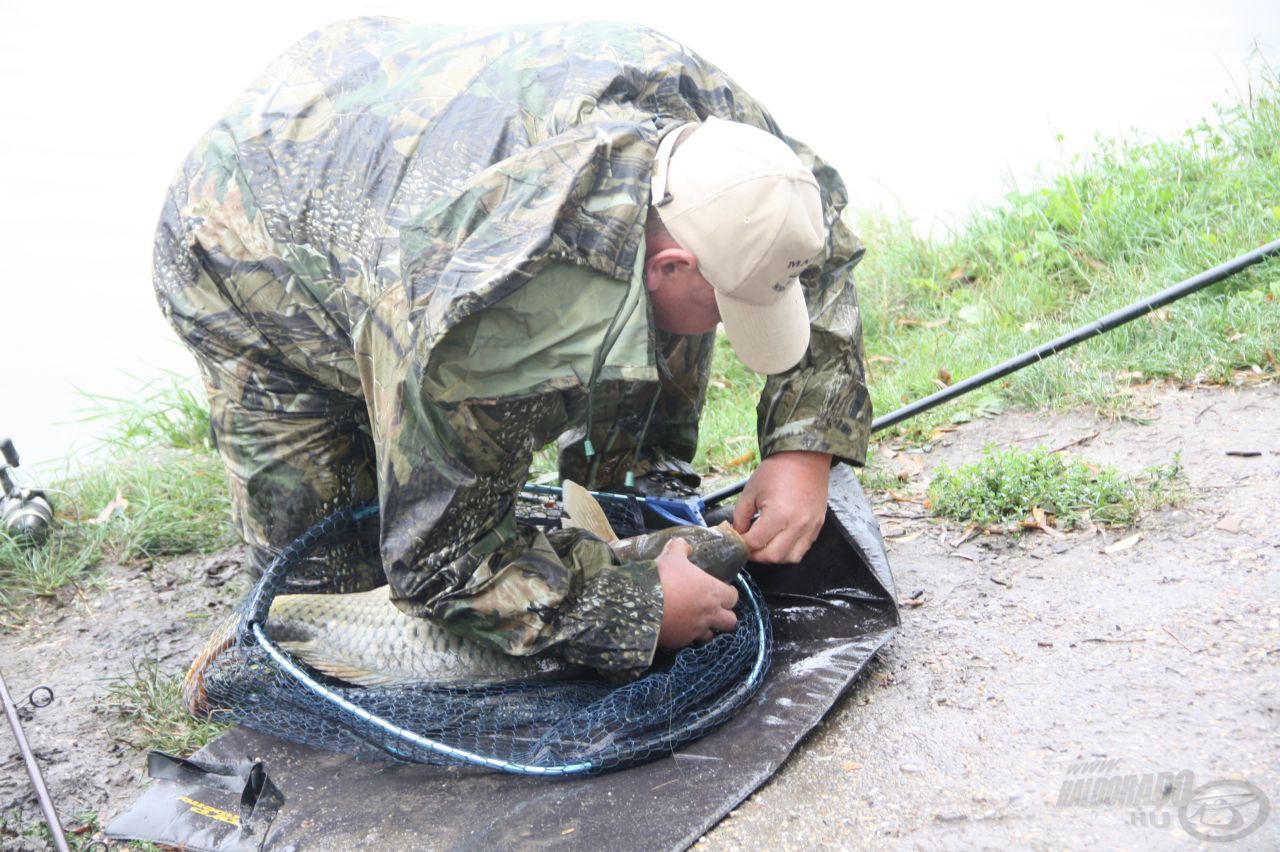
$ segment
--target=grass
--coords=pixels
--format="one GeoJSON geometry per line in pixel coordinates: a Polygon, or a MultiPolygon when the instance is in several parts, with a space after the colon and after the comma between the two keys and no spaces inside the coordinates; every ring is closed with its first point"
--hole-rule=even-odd
{"type": "MultiPolygon", "coordinates": [[[[1280,236],[1280,86],[1273,71],[1260,72],[1249,101],[1218,107],[1216,114],[1172,140],[1100,140],[1096,153],[1042,178],[1039,186],[1014,189],[998,204],[976,211],[963,227],[942,238],[920,237],[906,221],[864,216],[854,227],[869,248],[856,273],[874,410],[884,414],[1280,236]]],[[[926,440],[936,425],[994,414],[1011,404],[1058,409],[1086,404],[1109,416],[1137,418],[1133,384],[1159,380],[1230,384],[1255,367],[1266,377],[1276,376],[1280,361],[1280,261],[1272,260],[1129,324],[886,431],[913,440],[926,440]]],[[[696,466],[710,471],[755,443],[727,443],[754,432],[754,379],[723,344],[718,351],[696,466]]],[[[753,461],[733,466],[745,476],[755,466],[753,461]]]]}
{"type": "Polygon", "coordinates": [[[1056,525],[1067,529],[1083,525],[1089,519],[1108,525],[1125,526],[1132,524],[1143,509],[1176,503],[1184,493],[1184,477],[1178,455],[1167,465],[1151,468],[1133,477],[1127,477],[1114,468],[1097,466],[1080,459],[1068,459],[1043,447],[1032,450],[1004,449],[988,444],[979,460],[955,469],[939,464],[929,488],[930,510],[936,515],[981,526],[1014,524],[1028,518],[1036,508],[1056,519],[1056,525]]]}
{"type": "Polygon", "coordinates": [[[105,420],[111,423],[113,430],[103,439],[107,446],[126,453],[159,446],[201,452],[212,451],[209,409],[204,393],[193,388],[188,378],[166,371],[161,376],[145,381],[139,380],[139,389],[128,399],[80,391],[81,396],[86,400],[86,420],[105,420]]]}
{"type": "Polygon", "coordinates": [[[701,472],[713,472],[745,476],[759,463],[756,435],[755,407],[764,384],[764,377],[748,369],[738,360],[725,336],[718,333],[713,361],[713,369],[701,420],[699,446],[693,462],[694,467],[701,472]]]}
{"type": "Polygon", "coordinates": [[[108,689],[108,699],[119,714],[120,721],[112,733],[115,738],[134,748],[141,750],[157,749],[170,754],[185,756],[192,754],[230,726],[197,719],[187,714],[181,699],[182,675],[178,673],[164,673],[152,662],[134,666],[132,677],[112,684],[108,689]]]}
{"type": "Polygon", "coordinates": [[[48,544],[40,548],[24,548],[0,533],[0,607],[15,610],[36,597],[49,597],[68,584],[93,581],[94,569],[104,560],[124,561],[221,550],[238,541],[229,524],[229,502],[222,463],[197,436],[208,435],[208,411],[172,376],[166,385],[145,385],[136,403],[120,402],[107,415],[116,422],[116,430],[107,441],[109,456],[46,488],[57,513],[48,544]]]}
{"type": "MultiPolygon", "coordinates": [[[[1062,173],[1044,179],[1044,186],[1010,192],[1002,204],[976,213],[962,230],[940,240],[918,237],[905,222],[865,219],[859,228],[870,249],[858,270],[875,409],[881,414],[964,377],[1280,236],[1280,86],[1269,71],[1250,102],[1219,107],[1217,115],[1172,141],[1103,140],[1093,157],[1074,160],[1062,173]]],[[[1110,413],[1126,412],[1129,382],[1155,379],[1225,383],[1253,364],[1272,375],[1276,374],[1280,325],[1280,264],[1271,261],[1013,376],[991,388],[903,425],[900,430],[918,432],[965,411],[1003,400],[1032,407],[1088,404],[1110,413]]]]}
{"type": "MultiPolygon", "coordinates": [[[[103,849],[101,839],[97,836],[101,828],[97,811],[90,810],[77,813],[68,819],[66,814],[59,814],[68,848],[74,852],[86,852],[103,849]]],[[[0,816],[0,842],[7,838],[21,839],[43,843],[50,849],[54,848],[52,834],[38,810],[35,811],[34,819],[24,825],[20,823],[21,812],[17,808],[12,808],[0,816]]],[[[10,848],[6,843],[2,848],[10,848]]]]}

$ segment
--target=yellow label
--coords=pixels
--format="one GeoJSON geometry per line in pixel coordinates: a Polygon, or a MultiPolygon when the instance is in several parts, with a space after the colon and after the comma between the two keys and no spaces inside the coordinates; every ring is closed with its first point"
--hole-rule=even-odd
{"type": "Polygon", "coordinates": [[[179,797],[179,800],[189,805],[192,812],[239,827],[240,821],[238,815],[220,809],[187,797],[179,797]]]}

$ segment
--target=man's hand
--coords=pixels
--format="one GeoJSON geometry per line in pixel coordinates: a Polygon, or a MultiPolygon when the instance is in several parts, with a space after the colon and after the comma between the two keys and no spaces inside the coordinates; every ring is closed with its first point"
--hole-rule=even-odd
{"type": "Polygon", "coordinates": [[[682,648],[693,642],[711,639],[715,631],[727,632],[736,628],[737,619],[732,610],[738,599],[738,589],[716,579],[689,561],[690,545],[682,539],[671,539],[656,560],[664,597],[663,617],[659,637],[659,646],[668,649],[682,648]]]}
{"type": "Polygon", "coordinates": [[[734,511],[733,527],[742,534],[754,561],[762,563],[798,563],[816,539],[825,519],[831,458],[828,454],[793,451],[777,453],[765,459],[748,480],[734,511]]]}

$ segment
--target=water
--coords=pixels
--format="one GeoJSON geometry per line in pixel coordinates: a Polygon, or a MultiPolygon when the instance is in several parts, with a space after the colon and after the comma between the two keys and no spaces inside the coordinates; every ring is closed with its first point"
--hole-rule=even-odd
{"type": "MultiPolygon", "coordinates": [[[[332,20],[355,14],[385,14],[481,24],[598,17],[609,10],[583,0],[546,0],[532,17],[516,3],[470,4],[465,18],[413,3],[343,3],[321,0],[296,7],[234,0],[211,6],[176,4],[143,15],[119,7],[8,3],[0,13],[0,246],[5,272],[1,313],[6,368],[0,383],[0,433],[13,436],[26,465],[56,472],[67,458],[84,459],[102,425],[77,421],[84,404],[75,389],[122,396],[165,368],[194,376],[192,362],[159,316],[149,282],[151,235],[163,191],[187,149],[257,71],[295,39],[332,20]]],[[[711,15],[684,3],[653,0],[639,19],[691,45],[768,105],[787,132],[806,141],[841,170],[856,206],[884,208],[911,218],[924,230],[958,224],[972,205],[998,198],[1012,180],[1029,181],[1037,163],[1052,164],[1089,147],[1095,133],[1117,135],[1132,127],[1148,134],[1171,137],[1219,102],[1246,94],[1251,49],[1280,66],[1280,9],[1273,0],[1202,2],[1029,4],[1025,3],[850,5],[835,18],[711,15]]]]}

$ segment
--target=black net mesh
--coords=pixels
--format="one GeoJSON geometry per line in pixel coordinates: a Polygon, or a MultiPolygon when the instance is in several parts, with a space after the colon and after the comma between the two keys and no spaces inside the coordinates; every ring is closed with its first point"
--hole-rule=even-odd
{"type": "MultiPolygon", "coordinates": [[[[291,568],[313,550],[376,534],[376,509],[339,511],[305,532],[275,559],[193,664],[184,689],[188,708],[199,716],[240,724],[313,746],[367,756],[386,756],[409,762],[470,765],[534,775],[569,775],[598,772],[643,762],[668,754],[723,723],[756,692],[768,669],[772,638],[763,598],[745,573],[739,576],[738,628],[703,644],[661,657],[644,677],[621,686],[602,679],[540,680],[469,685],[420,683],[387,687],[357,687],[311,670],[278,648],[263,630],[271,604],[291,568]]],[[[518,514],[528,523],[558,523],[558,507],[549,488],[542,493],[522,495],[518,514]]],[[[643,531],[634,499],[603,502],[617,530],[625,534],[643,531]]]]}

